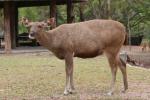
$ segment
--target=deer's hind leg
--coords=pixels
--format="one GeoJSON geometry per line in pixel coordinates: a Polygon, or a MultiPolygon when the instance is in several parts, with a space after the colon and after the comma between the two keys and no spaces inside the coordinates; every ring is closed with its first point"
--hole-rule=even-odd
{"type": "Polygon", "coordinates": [[[114,91],[114,89],[116,78],[117,68],[117,64],[116,55],[109,53],[106,54],[106,55],[108,59],[109,64],[111,69],[112,78],[110,87],[110,91],[106,94],[111,95],[112,95],[114,91]]]}
{"type": "Polygon", "coordinates": [[[117,57],[118,65],[122,73],[123,77],[124,88],[122,92],[125,92],[128,88],[127,74],[126,69],[126,63],[122,61],[119,57],[117,57]]]}

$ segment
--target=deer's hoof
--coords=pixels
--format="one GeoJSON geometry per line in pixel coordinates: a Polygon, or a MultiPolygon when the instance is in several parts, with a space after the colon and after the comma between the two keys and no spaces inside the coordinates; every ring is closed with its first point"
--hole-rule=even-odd
{"type": "Polygon", "coordinates": [[[121,92],[121,93],[125,93],[127,91],[128,87],[126,87],[122,89],[121,92]]]}
{"type": "Polygon", "coordinates": [[[64,95],[66,96],[69,95],[70,92],[68,91],[64,91],[64,95]]]}
{"type": "Polygon", "coordinates": [[[69,91],[70,94],[75,94],[76,92],[76,90],[74,89],[70,90],[69,91]]]}
{"type": "Polygon", "coordinates": [[[121,93],[125,93],[126,91],[125,90],[121,90],[121,93]]]}
{"type": "Polygon", "coordinates": [[[126,91],[128,90],[125,89],[121,90],[121,93],[126,93],[126,91]]]}
{"type": "Polygon", "coordinates": [[[113,92],[111,91],[107,93],[108,96],[112,96],[113,94],[113,92]]]}
{"type": "Polygon", "coordinates": [[[75,94],[76,92],[76,90],[74,89],[69,89],[64,91],[64,95],[75,94]]]}

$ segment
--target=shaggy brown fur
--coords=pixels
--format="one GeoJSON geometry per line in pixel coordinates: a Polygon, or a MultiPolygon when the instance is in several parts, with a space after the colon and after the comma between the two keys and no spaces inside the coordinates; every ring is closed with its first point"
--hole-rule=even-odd
{"type": "Polygon", "coordinates": [[[68,24],[63,24],[52,30],[47,31],[44,31],[44,26],[43,22],[30,22],[26,25],[31,28],[30,29],[30,37],[35,37],[39,42],[42,45],[51,51],[60,59],[65,59],[66,65],[66,87],[64,93],[65,94],[72,93],[72,90],[74,90],[73,79],[73,57],[88,58],[95,57],[102,54],[104,52],[106,55],[108,59],[112,73],[112,78],[111,89],[109,93],[107,94],[111,95],[112,94],[114,90],[114,86],[116,78],[117,67],[118,65],[121,70],[123,75],[124,87],[124,92],[128,87],[126,71],[126,68],[124,64],[122,64],[118,55],[119,51],[125,40],[125,37],[126,33],[124,25],[119,22],[111,20],[104,20],[94,19],[96,20],[92,20],[83,22],[68,24]]]}

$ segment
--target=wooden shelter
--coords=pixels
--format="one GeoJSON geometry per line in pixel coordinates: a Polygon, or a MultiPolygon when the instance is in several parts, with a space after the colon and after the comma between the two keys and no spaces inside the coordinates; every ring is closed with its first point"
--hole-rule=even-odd
{"type": "MultiPolygon", "coordinates": [[[[17,40],[18,26],[18,8],[21,7],[25,7],[42,6],[50,6],[50,17],[56,17],[56,5],[66,4],[67,6],[67,22],[70,23],[71,23],[73,19],[71,18],[73,17],[72,14],[72,3],[76,3],[85,2],[88,0],[0,0],[0,8],[4,8],[4,32],[5,48],[5,53],[11,53],[11,49],[16,47],[17,40]]],[[[56,25],[52,26],[55,27],[55,26],[56,25]]]]}

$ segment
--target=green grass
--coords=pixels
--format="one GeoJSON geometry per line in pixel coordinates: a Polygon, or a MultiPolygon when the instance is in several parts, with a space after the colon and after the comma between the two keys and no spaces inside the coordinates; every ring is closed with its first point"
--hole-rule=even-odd
{"type": "Polygon", "coordinates": [[[63,92],[65,83],[65,65],[64,61],[60,60],[53,56],[47,53],[39,53],[34,54],[28,54],[6,55],[1,55],[0,58],[0,98],[8,100],[17,100],[15,99],[21,100],[32,99],[39,100],[48,99],[53,99],[58,100],[56,99],[65,100],[88,100],[86,99],[94,100],[109,99],[113,100],[122,99],[141,99],[150,98],[150,70],[146,70],[133,67],[127,67],[128,74],[129,88],[129,89],[126,94],[121,94],[120,91],[123,84],[122,82],[122,78],[120,70],[118,70],[115,94],[112,96],[106,96],[104,95],[108,92],[111,78],[111,75],[109,66],[105,57],[103,56],[91,59],[85,59],[75,58],[74,61],[74,80],[77,93],[72,95],[67,96],[63,96],[63,92]]]}

